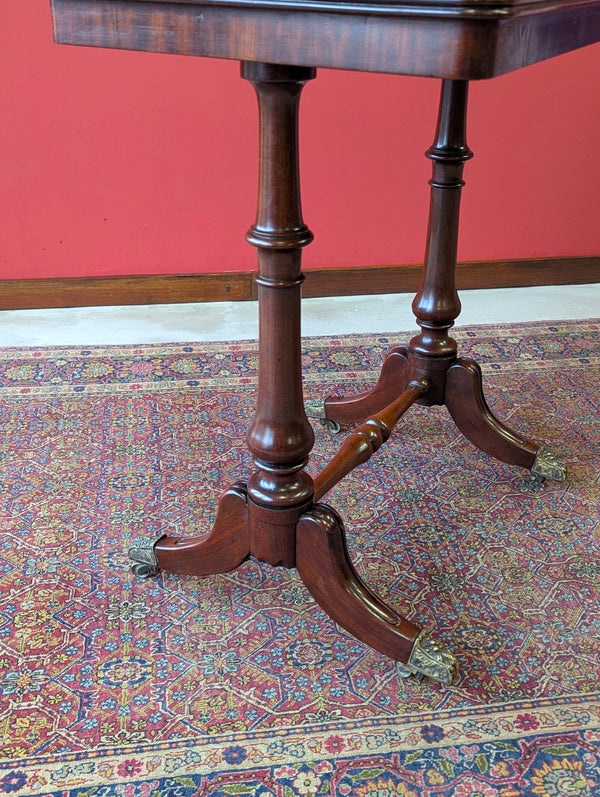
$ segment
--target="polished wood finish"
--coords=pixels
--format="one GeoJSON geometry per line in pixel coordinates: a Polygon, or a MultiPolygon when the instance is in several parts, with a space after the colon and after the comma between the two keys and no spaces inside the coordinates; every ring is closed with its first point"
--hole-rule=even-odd
{"type": "Polygon", "coordinates": [[[204,576],[233,570],[251,555],[251,547],[248,530],[247,492],[243,484],[233,484],[221,498],[216,520],[209,534],[196,537],[180,538],[165,536],[159,539],[154,548],[159,566],[182,574],[204,576]]]}
{"type": "Polygon", "coordinates": [[[297,123],[298,103],[304,83],[316,76],[313,69],[244,63],[241,74],[255,87],[259,105],[260,129],[259,200],[257,218],[246,237],[258,252],[259,320],[260,340],[257,409],[246,439],[257,468],[246,485],[236,484],[221,499],[215,524],[209,534],[185,539],[163,537],[153,546],[159,569],[201,576],[233,569],[250,556],[275,566],[296,567],[308,589],[323,608],[346,629],[375,648],[401,661],[407,661],[421,629],[396,613],[373,594],[361,580],[349,559],[342,520],[333,509],[316,503],[330,487],[366,459],[387,440],[398,420],[430,386],[424,379],[409,384],[405,392],[352,435],[332,463],[314,482],[305,469],[315,436],[306,416],[302,397],[300,331],[301,249],[313,239],[302,218],[299,189],[297,123]]]}
{"type": "Polygon", "coordinates": [[[444,80],[442,84],[437,126],[434,142],[426,153],[432,162],[431,195],[425,259],[419,288],[413,303],[413,310],[421,330],[410,342],[408,347],[396,347],[386,357],[378,383],[371,391],[344,398],[331,397],[326,402],[327,418],[343,423],[359,422],[367,415],[373,415],[395,394],[400,394],[406,389],[410,379],[425,378],[431,387],[420,400],[423,405],[446,404],[457,426],[468,439],[485,452],[503,461],[532,469],[538,449],[537,444],[522,437],[497,419],[488,406],[483,393],[481,370],[476,362],[458,358],[456,341],[448,334],[461,310],[456,284],[456,261],[463,166],[473,155],[466,142],[466,126],[468,86],[466,82],[444,80]]]}
{"type": "Polygon", "coordinates": [[[600,5],[597,0],[503,0],[428,0],[367,2],[338,0],[257,0],[214,0],[207,2],[196,0],[52,0],[56,41],[63,43],[240,60],[382,72],[468,80],[492,77],[597,41],[600,24],[600,5]]]}
{"type": "Polygon", "coordinates": [[[341,518],[332,508],[324,505],[317,505],[299,520],[297,532],[297,570],[315,599],[329,615],[356,637],[365,641],[372,647],[395,659],[405,662],[409,659],[413,645],[420,631],[419,627],[398,614],[373,594],[360,578],[351,562],[346,543],[345,532],[341,518]]]}
{"type": "Polygon", "coordinates": [[[342,423],[357,422],[381,409],[381,401],[388,401],[391,395],[401,393],[406,389],[409,379],[422,378],[429,382],[430,388],[421,402],[431,405],[445,403],[447,371],[457,358],[457,344],[448,333],[461,309],[456,284],[456,258],[458,238],[460,199],[464,182],[462,178],[464,164],[473,156],[466,143],[466,124],[468,85],[466,81],[443,80],[442,84],[437,125],[434,142],[426,153],[432,162],[431,195],[425,259],[418,291],[412,306],[421,332],[410,341],[409,349],[397,348],[390,352],[377,385],[370,393],[339,399],[332,397],[326,401],[327,417],[342,423]]]}
{"type": "Polygon", "coordinates": [[[405,391],[351,433],[344,441],[338,452],[314,480],[314,500],[319,502],[334,485],[360,465],[368,461],[371,457],[389,438],[400,419],[421,396],[427,393],[430,388],[429,382],[423,378],[409,383],[405,391]]]}
{"type": "MultiPolygon", "coordinates": [[[[455,658],[423,639],[420,629],[381,602],[361,581],[349,558],[341,516],[318,501],[335,483],[376,451],[411,404],[446,404],[458,426],[477,446],[507,461],[530,467],[539,447],[520,437],[492,415],[483,396],[479,366],[460,357],[450,331],[460,310],[456,281],[456,253],[463,166],[473,156],[466,143],[467,94],[469,80],[492,76],[600,39],[600,0],[533,2],[526,0],[431,0],[362,2],[316,0],[52,0],[57,42],[241,59],[243,77],[252,84],[258,97],[260,124],[259,195],[257,218],[246,237],[258,254],[259,362],[257,407],[246,439],[256,467],[247,485],[235,485],[222,498],[214,528],[209,536],[183,541],[161,538],[152,549],[159,568],[202,575],[232,569],[250,554],[273,565],[296,566],[312,595],[335,620],[364,642],[416,670],[448,683],[454,674],[455,658]],[[305,469],[314,439],[303,405],[300,350],[301,251],[313,238],[301,214],[298,154],[298,108],[302,88],[320,66],[442,77],[438,122],[433,145],[427,153],[432,162],[431,200],[425,263],[413,307],[420,330],[407,347],[395,347],[387,358],[377,385],[367,394],[326,402],[328,416],[364,422],[314,482],[305,469]]],[[[153,558],[146,552],[134,561],[149,563],[153,558]]]]}
{"type": "Polygon", "coordinates": [[[302,387],[300,333],[301,249],[312,241],[312,234],[302,220],[299,189],[297,116],[300,93],[306,81],[316,77],[312,68],[243,63],[242,74],[255,88],[259,104],[260,128],[260,150],[259,199],[256,223],[249,230],[246,240],[257,249],[258,263],[259,337],[260,341],[257,408],[246,439],[257,469],[248,482],[251,534],[261,542],[256,556],[273,564],[295,565],[295,525],[312,503],[313,485],[304,468],[314,442],[313,430],[305,414],[302,387]]]}
{"type": "Polygon", "coordinates": [[[410,349],[415,364],[422,358],[455,357],[457,349],[456,342],[447,334],[461,308],[456,286],[456,268],[461,190],[464,185],[462,177],[464,163],[473,156],[466,142],[466,119],[468,82],[443,80],[436,136],[433,144],[426,154],[433,162],[433,174],[430,181],[431,189],[430,210],[424,266],[418,291],[412,305],[421,333],[411,340],[410,349]]]}
{"type": "Polygon", "coordinates": [[[462,433],[476,446],[490,455],[507,463],[531,469],[539,446],[516,433],[496,418],[488,406],[483,393],[481,369],[476,362],[465,359],[459,359],[448,368],[446,379],[445,403],[455,423],[462,433]]]}

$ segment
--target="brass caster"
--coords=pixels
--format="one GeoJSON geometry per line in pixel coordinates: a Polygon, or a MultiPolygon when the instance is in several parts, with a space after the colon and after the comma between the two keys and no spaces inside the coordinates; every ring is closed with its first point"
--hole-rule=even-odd
{"type": "Polygon", "coordinates": [[[421,673],[416,671],[408,667],[408,665],[399,661],[395,661],[395,668],[398,675],[402,678],[407,678],[412,677],[418,681],[422,681],[425,676],[421,673]]]}
{"type": "Polygon", "coordinates": [[[566,465],[555,456],[551,451],[541,446],[537,451],[535,460],[531,468],[530,472],[533,479],[538,482],[542,482],[546,479],[550,479],[558,481],[565,481],[567,470],[566,465]]]}
{"type": "Polygon", "coordinates": [[[409,658],[406,663],[396,662],[396,669],[399,675],[404,678],[412,676],[419,680],[428,677],[442,684],[449,685],[456,677],[458,670],[457,661],[454,655],[448,651],[426,632],[422,631],[416,638],[409,658]]]}
{"type": "Polygon", "coordinates": [[[131,563],[131,572],[136,577],[142,577],[146,578],[156,574],[160,570],[154,548],[157,542],[166,535],[160,535],[162,536],[154,540],[149,540],[145,538],[140,538],[134,541],[128,552],[128,557],[131,563]]]}
{"type": "Polygon", "coordinates": [[[328,430],[334,434],[338,434],[341,430],[341,424],[334,420],[327,418],[325,404],[322,400],[318,400],[305,403],[305,411],[307,418],[319,420],[328,430]]]}

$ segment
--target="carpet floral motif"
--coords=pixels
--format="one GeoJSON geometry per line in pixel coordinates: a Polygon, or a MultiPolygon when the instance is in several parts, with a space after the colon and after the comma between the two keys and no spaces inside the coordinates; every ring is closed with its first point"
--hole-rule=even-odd
{"type": "MultiPolygon", "coordinates": [[[[321,611],[295,573],[250,560],[231,573],[202,579],[163,573],[145,582],[130,575],[125,549],[138,537],[197,534],[210,529],[220,495],[230,482],[247,478],[253,466],[243,440],[256,402],[257,342],[114,347],[0,349],[1,462],[0,481],[0,794],[72,797],[142,797],[347,795],[351,797],[492,797],[600,795],[600,372],[597,321],[457,329],[461,354],[482,362],[489,404],[514,428],[551,447],[568,463],[568,482],[538,484],[526,473],[488,458],[459,435],[444,408],[413,408],[378,454],[332,490],[326,499],[344,516],[352,558],[367,584],[396,610],[427,628],[459,657],[460,675],[451,687],[399,677],[394,663],[351,637],[321,611]]],[[[306,399],[362,389],[375,381],[383,356],[400,336],[364,335],[306,340],[303,355],[306,399]]],[[[309,470],[315,474],[342,442],[318,424],[309,470]]]]}

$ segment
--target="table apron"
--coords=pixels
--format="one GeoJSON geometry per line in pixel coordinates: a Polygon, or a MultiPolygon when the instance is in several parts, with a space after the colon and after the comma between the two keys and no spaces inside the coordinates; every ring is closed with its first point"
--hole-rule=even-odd
{"type": "Polygon", "coordinates": [[[491,77],[600,40],[600,4],[587,5],[576,14],[568,7],[560,6],[548,13],[523,13],[499,17],[475,17],[357,13],[231,5],[162,2],[153,0],[52,0],[55,37],[57,43],[272,63],[471,80],[491,77]],[[555,36],[558,25],[562,35],[555,36]]]}

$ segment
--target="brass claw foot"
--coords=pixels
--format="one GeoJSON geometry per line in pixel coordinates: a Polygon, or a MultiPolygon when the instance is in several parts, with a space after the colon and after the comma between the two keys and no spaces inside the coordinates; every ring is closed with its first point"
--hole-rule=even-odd
{"type": "Polygon", "coordinates": [[[416,676],[419,680],[425,676],[446,685],[451,684],[458,672],[457,661],[454,655],[447,650],[426,632],[422,631],[415,640],[410,656],[406,663],[396,662],[397,671],[403,677],[416,676]]]}
{"type": "Polygon", "coordinates": [[[131,570],[133,575],[137,577],[149,577],[159,572],[158,560],[155,551],[155,545],[166,535],[162,535],[159,538],[152,540],[145,538],[139,538],[134,541],[128,552],[128,557],[131,563],[131,570]]]}
{"type": "Polygon", "coordinates": [[[565,464],[556,457],[551,451],[544,447],[540,447],[536,454],[535,460],[530,470],[532,476],[536,481],[543,482],[546,478],[558,481],[565,481],[567,468],[565,464]]]}

